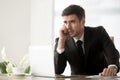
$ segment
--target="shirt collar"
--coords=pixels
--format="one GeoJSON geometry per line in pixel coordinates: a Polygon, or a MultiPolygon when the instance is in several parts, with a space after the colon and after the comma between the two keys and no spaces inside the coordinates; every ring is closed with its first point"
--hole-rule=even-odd
{"type": "Polygon", "coordinates": [[[75,42],[75,43],[79,40],[83,42],[84,42],[84,32],[81,37],[79,38],[81,39],[77,39],[73,37],[73,38],[75,42]]]}

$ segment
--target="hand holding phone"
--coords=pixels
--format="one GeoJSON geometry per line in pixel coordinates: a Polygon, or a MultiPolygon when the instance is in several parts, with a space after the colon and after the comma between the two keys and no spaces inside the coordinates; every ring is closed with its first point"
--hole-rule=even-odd
{"type": "Polygon", "coordinates": [[[65,38],[68,36],[68,30],[64,24],[60,30],[60,38],[64,39],[65,38]]]}
{"type": "Polygon", "coordinates": [[[66,26],[64,24],[60,30],[60,33],[58,43],[58,47],[56,48],[60,49],[64,49],[64,45],[68,35],[68,30],[66,26]]]}

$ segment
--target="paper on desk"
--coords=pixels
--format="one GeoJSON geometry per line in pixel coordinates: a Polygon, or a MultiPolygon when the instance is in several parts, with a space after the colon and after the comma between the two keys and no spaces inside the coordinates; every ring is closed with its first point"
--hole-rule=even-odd
{"type": "Polygon", "coordinates": [[[120,76],[104,76],[94,75],[92,76],[87,76],[84,78],[119,78],[120,80],[120,76]]]}
{"type": "Polygon", "coordinates": [[[93,75],[91,76],[87,76],[84,78],[100,78],[102,76],[97,75],[93,75]]]}

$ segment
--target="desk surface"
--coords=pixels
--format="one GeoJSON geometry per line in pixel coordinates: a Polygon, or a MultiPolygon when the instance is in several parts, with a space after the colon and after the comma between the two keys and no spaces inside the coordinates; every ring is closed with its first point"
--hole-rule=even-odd
{"type": "Polygon", "coordinates": [[[4,75],[0,75],[0,80],[120,80],[120,77],[117,76],[113,77],[107,77],[93,76],[85,76],[81,75],[77,76],[73,76],[65,77],[66,76],[62,77],[42,77],[38,76],[40,77],[36,76],[37,77],[33,76],[10,76],[4,75]]]}

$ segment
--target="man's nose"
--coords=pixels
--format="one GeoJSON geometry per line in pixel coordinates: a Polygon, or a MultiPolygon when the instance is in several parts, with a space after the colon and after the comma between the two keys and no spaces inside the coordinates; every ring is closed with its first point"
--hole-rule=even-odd
{"type": "Polygon", "coordinates": [[[69,29],[71,26],[71,24],[69,23],[66,24],[67,29],[69,29]]]}

